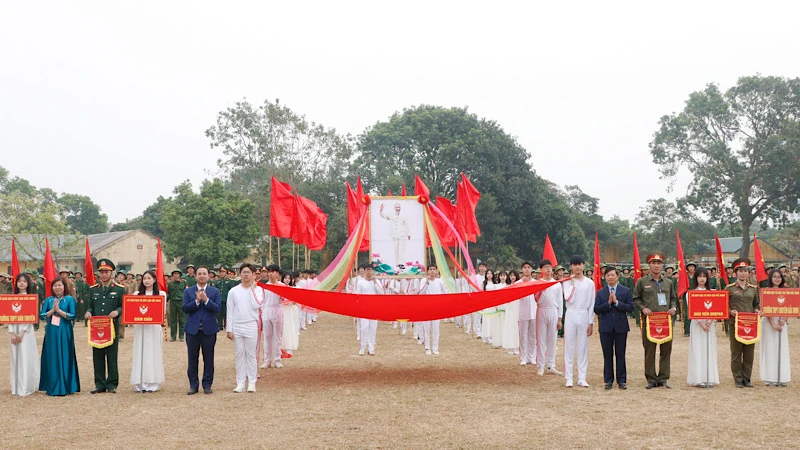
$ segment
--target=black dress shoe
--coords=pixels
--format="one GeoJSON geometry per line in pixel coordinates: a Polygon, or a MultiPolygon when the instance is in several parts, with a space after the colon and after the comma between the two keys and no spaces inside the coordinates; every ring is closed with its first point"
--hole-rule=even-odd
{"type": "Polygon", "coordinates": [[[646,388],[647,389],[651,389],[657,387],[657,383],[652,381],[651,381],[647,383],[646,388]]]}
{"type": "Polygon", "coordinates": [[[613,383],[605,383],[605,390],[611,390],[613,386],[613,383]]]}
{"type": "Polygon", "coordinates": [[[212,394],[213,392],[211,388],[204,388],[204,390],[203,390],[205,394],[212,394]]]}
{"type": "Polygon", "coordinates": [[[92,390],[89,392],[92,394],[102,393],[106,392],[106,389],[96,388],[92,390]]]}
{"type": "Polygon", "coordinates": [[[743,383],[744,387],[751,388],[755,387],[749,382],[751,381],[748,380],[743,380],[742,385],[743,383]]]}
{"type": "Polygon", "coordinates": [[[621,383],[619,383],[619,388],[622,390],[626,390],[627,388],[627,384],[623,382],[621,383]]]}
{"type": "Polygon", "coordinates": [[[116,393],[116,389],[114,388],[108,388],[107,392],[114,394],[116,393]]]}
{"type": "Polygon", "coordinates": [[[736,381],[735,383],[735,387],[738,388],[743,388],[744,386],[744,384],[740,381],[736,381]]]}
{"type": "Polygon", "coordinates": [[[190,389],[187,393],[187,395],[193,395],[197,393],[198,393],[198,389],[190,389]]]}
{"type": "Polygon", "coordinates": [[[659,383],[659,384],[667,389],[671,389],[671,386],[665,381],[661,383],[659,383]]]}

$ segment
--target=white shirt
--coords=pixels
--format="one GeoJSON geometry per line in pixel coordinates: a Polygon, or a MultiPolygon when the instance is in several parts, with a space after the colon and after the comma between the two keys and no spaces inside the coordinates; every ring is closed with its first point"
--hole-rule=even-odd
{"type": "MultiPolygon", "coordinates": [[[[533,294],[519,299],[519,314],[518,319],[519,321],[534,320],[536,319],[536,311],[537,305],[533,294]]],[[[525,280],[522,278],[513,284],[521,283],[533,280],[525,280]]]]}
{"type": "Polygon", "coordinates": [[[373,278],[370,282],[364,278],[363,278],[358,281],[356,289],[357,294],[384,294],[384,289],[377,280],[373,278]]]}
{"type": "MultiPolygon", "coordinates": [[[[563,292],[562,283],[558,283],[542,291],[541,295],[537,303],[537,308],[557,308],[559,312],[559,318],[563,313],[563,292]]],[[[541,280],[546,282],[551,280],[541,280]]]]}
{"type": "Polygon", "coordinates": [[[568,315],[572,312],[586,313],[586,325],[594,324],[594,306],[596,293],[594,283],[591,279],[584,277],[581,281],[575,279],[564,282],[564,290],[565,298],[570,299],[566,303],[568,315]]]}
{"type": "Polygon", "coordinates": [[[390,231],[391,238],[395,239],[406,238],[410,235],[408,222],[405,216],[395,211],[388,214],[381,210],[380,216],[389,221],[390,231]]]}
{"type": "MultiPolygon", "coordinates": [[[[270,291],[264,290],[265,300],[262,307],[269,307],[282,306],[282,297],[270,291]]],[[[277,282],[273,285],[284,286],[286,285],[281,282],[277,282]]]]}
{"type": "Polygon", "coordinates": [[[438,278],[435,278],[432,280],[425,278],[421,283],[419,291],[420,294],[444,294],[448,292],[442,280],[438,278]]]}
{"type": "Polygon", "coordinates": [[[247,288],[240,284],[231,289],[228,294],[227,307],[226,332],[233,332],[235,336],[250,337],[258,337],[258,320],[265,298],[265,290],[254,283],[251,287],[247,288]]]}

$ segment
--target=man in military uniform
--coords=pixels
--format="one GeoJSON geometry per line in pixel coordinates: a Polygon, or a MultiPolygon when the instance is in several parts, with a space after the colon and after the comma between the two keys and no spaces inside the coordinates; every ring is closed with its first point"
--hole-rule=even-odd
{"type": "MultiPolygon", "coordinates": [[[[116,277],[116,284],[120,286],[124,289],[124,294],[131,294],[135,291],[131,291],[129,286],[127,283],[128,279],[127,274],[124,270],[118,270],[116,277]]],[[[125,330],[126,326],[122,325],[118,327],[115,322],[115,327],[117,331],[117,337],[121,340],[125,338],[125,330]]]]}
{"type": "Polygon", "coordinates": [[[184,335],[185,315],[182,308],[183,304],[183,293],[187,286],[187,282],[181,279],[182,272],[176,269],[171,272],[171,278],[167,285],[167,299],[169,306],[170,342],[176,341],[176,335],[183,343],[184,335]]]}
{"type": "MultiPolygon", "coordinates": [[[[80,320],[79,318],[84,316],[87,309],[87,301],[89,289],[89,285],[84,280],[82,272],[77,271],[74,272],[75,278],[75,282],[76,322],[80,320]]],[[[85,327],[87,322],[84,320],[85,327]]]]}
{"type": "Polygon", "coordinates": [[[755,344],[746,345],[738,342],[735,337],[734,320],[737,312],[760,312],[760,303],[757,286],[752,283],[748,283],[750,260],[746,258],[738,258],[733,264],[736,275],[736,281],[725,288],[730,294],[731,332],[728,333],[730,342],[731,356],[731,370],[735,380],[736,388],[753,387],[750,381],[752,374],[755,344]]]}
{"type": "Polygon", "coordinates": [[[228,293],[237,283],[228,276],[229,272],[224,266],[219,269],[219,276],[214,286],[220,290],[221,300],[221,308],[220,312],[217,316],[218,327],[225,330],[227,303],[228,293]]]}
{"type": "MultiPolygon", "coordinates": [[[[680,307],[681,313],[681,317],[683,321],[683,333],[684,337],[688,337],[690,334],[690,321],[688,318],[688,302],[687,295],[685,292],[680,299],[681,303],[680,307]]],[[[690,261],[686,263],[686,268],[688,280],[688,289],[694,289],[694,276],[697,266],[696,262],[690,261]]],[[[710,286],[710,279],[709,281],[709,288],[710,286]]]]}
{"type": "Polygon", "coordinates": [[[9,276],[8,278],[6,274],[0,272],[0,294],[12,293],[11,292],[11,282],[9,282],[9,276]]]}
{"type": "MultiPolygon", "coordinates": [[[[189,264],[186,269],[188,273],[182,278],[185,280],[187,289],[189,287],[195,286],[197,283],[195,275],[195,266],[191,264],[189,264]]],[[[181,291],[181,295],[182,297],[182,293],[181,291]]]]}
{"type": "Polygon", "coordinates": [[[647,255],[646,259],[648,263],[651,275],[641,277],[636,284],[633,293],[633,301],[643,316],[641,320],[643,325],[641,333],[645,356],[645,374],[647,381],[646,389],[650,389],[660,386],[671,388],[667,381],[670,376],[670,362],[672,341],[660,344],[660,352],[659,371],[656,373],[655,360],[657,344],[649,341],[646,336],[646,321],[644,317],[656,312],[667,312],[674,317],[677,306],[677,298],[676,291],[670,279],[663,277],[662,273],[664,254],[657,251],[647,255]]]}
{"type": "MultiPolygon", "coordinates": [[[[115,265],[109,260],[105,258],[98,260],[99,282],[88,289],[90,297],[84,318],[89,319],[93,316],[108,316],[114,320],[114,327],[118,329],[120,315],[122,311],[122,298],[125,293],[124,287],[112,281],[112,273],[115,269],[115,265]]],[[[119,382],[118,365],[118,339],[114,339],[113,344],[101,349],[93,348],[93,359],[95,387],[91,392],[93,394],[105,392],[115,393],[119,382]]]]}

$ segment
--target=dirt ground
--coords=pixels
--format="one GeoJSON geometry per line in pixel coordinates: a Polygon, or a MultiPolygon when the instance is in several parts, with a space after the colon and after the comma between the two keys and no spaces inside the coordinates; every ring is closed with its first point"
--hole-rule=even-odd
{"type": "MultiPolygon", "coordinates": [[[[755,389],[736,389],[730,374],[728,341],[717,327],[721,386],[706,390],[686,385],[688,337],[676,336],[672,356],[672,389],[644,389],[643,352],[638,330],[629,335],[627,351],[629,390],[603,390],[602,353],[596,333],[590,340],[589,388],[564,388],[564,378],[552,375],[537,376],[535,366],[519,366],[517,358],[468,336],[452,324],[442,324],[441,355],[428,357],[410,336],[401,336],[387,323],[379,323],[376,356],[358,356],[353,319],[324,313],[300,338],[300,349],[281,369],[261,369],[257,394],[235,394],[233,344],[220,333],[216,348],[214,394],[187,396],[186,351],[184,343],[165,343],[166,382],[159,393],[136,394],[129,383],[133,340],[132,328],[120,345],[120,385],[117,394],[88,394],[93,387],[91,353],[82,324],[75,329],[82,393],[62,398],[40,394],[19,398],[10,395],[9,370],[0,370],[0,395],[3,413],[1,432],[3,447],[40,448],[56,446],[64,448],[299,448],[306,447],[351,448],[441,447],[452,448],[667,448],[773,448],[797,446],[800,397],[796,380],[786,388],[766,387],[758,379],[758,350],[753,377],[755,389]]],[[[800,362],[800,320],[790,323],[791,360],[800,362]]],[[[8,344],[0,345],[0,367],[8,367],[8,344]]],[[[563,369],[563,340],[558,340],[557,368],[563,369]]],[[[41,348],[44,327],[36,335],[41,348]]]]}

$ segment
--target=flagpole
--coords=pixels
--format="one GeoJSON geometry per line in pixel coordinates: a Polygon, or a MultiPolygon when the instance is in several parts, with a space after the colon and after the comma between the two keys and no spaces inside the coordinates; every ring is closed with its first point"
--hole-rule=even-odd
{"type": "MultiPolygon", "coordinates": [[[[778,349],[777,370],[777,384],[779,388],[781,384],[780,374],[781,366],[781,339],[782,329],[778,334],[778,349]]],[[[770,318],[767,320],[771,322],[770,318]]]]}
{"type": "Polygon", "coordinates": [[[295,269],[295,245],[296,244],[292,243],[292,255],[291,259],[292,271],[296,270],[295,269]]]}
{"type": "Polygon", "coordinates": [[[270,262],[274,262],[273,257],[272,244],[271,235],[268,235],[269,243],[269,254],[270,262]]]}
{"type": "Polygon", "coordinates": [[[280,251],[281,247],[280,242],[280,237],[278,237],[276,238],[277,242],[277,252],[278,264],[280,267],[281,263],[281,258],[280,251]]]}
{"type": "MultiPolygon", "coordinates": [[[[710,361],[710,338],[709,334],[710,330],[706,333],[706,357],[707,361],[706,368],[706,383],[705,388],[711,388],[710,379],[710,367],[709,369],[710,361]]],[[[687,308],[688,310],[688,305],[687,308]]]]}

